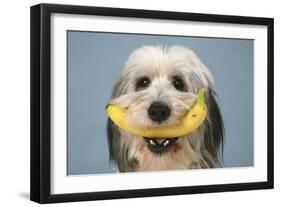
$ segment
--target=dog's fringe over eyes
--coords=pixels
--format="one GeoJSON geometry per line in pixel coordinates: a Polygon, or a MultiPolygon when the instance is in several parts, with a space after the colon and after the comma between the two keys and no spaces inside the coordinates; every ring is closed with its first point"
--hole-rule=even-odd
{"type": "Polygon", "coordinates": [[[222,160],[224,132],[223,122],[220,110],[216,100],[216,95],[214,91],[213,78],[207,67],[203,64],[193,51],[187,48],[180,46],[163,47],[159,46],[146,46],[137,49],[131,54],[113,88],[110,103],[116,103],[127,108],[129,113],[127,114],[128,121],[133,122],[136,126],[143,127],[163,125],[169,126],[177,124],[182,116],[191,106],[194,101],[197,92],[199,88],[206,88],[206,93],[207,117],[203,123],[198,129],[191,133],[177,138],[170,142],[165,139],[156,138],[151,141],[146,137],[138,137],[123,130],[118,128],[112,121],[108,119],[107,128],[107,133],[110,158],[117,166],[120,172],[171,170],[202,168],[213,168],[222,166],[222,160]],[[160,103],[170,108],[171,114],[163,120],[160,116],[161,123],[153,121],[149,116],[147,111],[151,104],[156,102],[160,103]],[[173,82],[175,77],[180,78],[184,83],[186,90],[177,90],[173,82]],[[149,84],[137,91],[136,83],[143,77],[149,80],[149,84]]]}

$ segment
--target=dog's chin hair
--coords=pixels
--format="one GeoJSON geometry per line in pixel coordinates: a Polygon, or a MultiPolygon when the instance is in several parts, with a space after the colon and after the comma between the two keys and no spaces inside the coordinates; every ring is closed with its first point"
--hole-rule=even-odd
{"type": "Polygon", "coordinates": [[[107,127],[110,159],[116,163],[120,172],[140,171],[171,170],[202,168],[212,168],[221,166],[221,154],[223,147],[224,130],[222,117],[215,97],[216,95],[213,89],[213,79],[211,74],[207,68],[191,50],[180,46],[173,46],[169,48],[164,47],[146,46],[134,51],[130,56],[112,91],[112,98],[110,103],[119,105],[127,110],[127,118],[130,123],[138,127],[155,127],[161,125],[171,126],[177,124],[181,118],[194,102],[198,89],[204,87],[206,91],[207,117],[203,123],[198,129],[191,133],[178,139],[174,145],[178,147],[161,155],[154,154],[149,150],[145,141],[142,137],[137,137],[120,129],[109,119],[107,127]],[[153,101],[159,101],[163,102],[170,107],[171,113],[168,119],[160,123],[153,122],[148,116],[147,110],[153,101]],[[174,76],[180,76],[187,87],[188,91],[182,91],[176,90],[171,81],[174,76]],[[138,79],[145,76],[150,78],[151,82],[148,88],[141,90],[136,90],[136,83],[138,79]]]}
{"type": "Polygon", "coordinates": [[[176,144],[172,150],[161,155],[155,154],[153,153],[147,148],[146,143],[142,137],[138,137],[123,133],[122,139],[122,144],[125,144],[128,148],[128,160],[137,160],[138,165],[135,165],[133,171],[149,171],[172,170],[181,170],[189,168],[201,168],[200,163],[202,158],[200,154],[195,151],[191,146],[189,142],[189,137],[185,136],[183,137],[179,137],[176,144]]]}

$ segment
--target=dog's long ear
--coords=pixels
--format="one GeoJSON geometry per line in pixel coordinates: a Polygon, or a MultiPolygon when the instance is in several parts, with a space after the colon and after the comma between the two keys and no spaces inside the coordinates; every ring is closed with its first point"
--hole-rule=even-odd
{"type": "Polygon", "coordinates": [[[117,126],[109,119],[108,118],[107,127],[107,135],[109,151],[110,161],[116,163],[118,168],[119,172],[129,172],[134,171],[134,170],[138,163],[135,159],[129,159],[128,155],[129,151],[128,146],[125,145],[121,143],[121,139],[122,139],[120,132],[117,126]]]}
{"type": "MultiPolygon", "coordinates": [[[[127,158],[129,157],[128,155],[129,151],[128,146],[124,145],[124,143],[121,143],[121,139],[122,139],[120,130],[108,117],[107,124],[107,136],[109,151],[109,155],[110,161],[111,161],[117,164],[119,172],[124,172],[133,171],[134,168],[136,164],[136,160],[127,158]]],[[[122,73],[121,75],[116,82],[112,90],[112,95],[111,99],[116,98],[124,94],[125,94],[128,89],[128,82],[129,84],[128,78],[126,73],[122,73]]]]}
{"type": "Polygon", "coordinates": [[[207,91],[206,96],[206,102],[208,110],[208,113],[207,118],[204,125],[204,139],[203,144],[201,147],[201,151],[204,159],[207,163],[209,168],[210,167],[220,167],[223,161],[222,158],[223,151],[224,135],[224,125],[221,113],[215,97],[217,97],[215,93],[210,87],[207,91]]]}
{"type": "MultiPolygon", "coordinates": [[[[108,118],[107,121],[107,136],[109,152],[109,157],[110,161],[114,162],[118,165],[119,171],[122,171],[122,165],[121,167],[119,166],[123,164],[122,163],[120,160],[122,159],[127,156],[126,152],[121,150],[120,141],[120,137],[121,135],[119,130],[117,126],[108,118]],[[120,161],[120,165],[119,163],[120,161]]],[[[115,98],[118,97],[124,93],[126,88],[125,87],[124,83],[122,82],[123,76],[123,74],[121,74],[114,85],[113,89],[112,90],[111,98],[115,98]]]]}
{"type": "Polygon", "coordinates": [[[120,146],[120,132],[115,124],[108,118],[107,123],[107,134],[109,153],[109,160],[117,164],[118,168],[118,169],[121,173],[124,169],[125,168],[123,160],[127,160],[123,158],[127,157],[127,155],[126,151],[123,150],[122,146],[120,146]]]}
{"type": "Polygon", "coordinates": [[[120,133],[119,131],[110,119],[108,117],[107,122],[107,136],[109,152],[109,159],[112,161],[114,161],[116,156],[115,154],[116,154],[114,147],[117,143],[120,137],[120,133]]]}

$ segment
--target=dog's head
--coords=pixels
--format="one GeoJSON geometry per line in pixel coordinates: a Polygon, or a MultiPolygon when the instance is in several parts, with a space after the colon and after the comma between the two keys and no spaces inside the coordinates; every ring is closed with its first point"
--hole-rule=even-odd
{"type": "Polygon", "coordinates": [[[138,137],[120,129],[109,120],[108,123],[108,139],[111,159],[116,162],[120,171],[152,170],[175,169],[197,168],[206,167],[214,167],[219,165],[218,149],[223,139],[223,125],[220,112],[214,97],[212,76],[207,68],[191,50],[180,46],[165,47],[145,46],[134,51],[129,58],[113,89],[113,91],[111,103],[117,104],[127,109],[127,118],[130,123],[140,128],[160,126],[162,125],[169,126],[176,125],[180,119],[193,104],[199,88],[207,88],[206,100],[208,111],[206,119],[199,129],[190,134],[180,137],[168,138],[170,139],[160,138],[138,137]]]}

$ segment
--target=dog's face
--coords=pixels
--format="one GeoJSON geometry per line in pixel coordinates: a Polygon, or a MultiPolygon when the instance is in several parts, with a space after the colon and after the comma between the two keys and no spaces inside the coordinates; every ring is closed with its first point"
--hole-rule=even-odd
{"type": "MultiPolygon", "coordinates": [[[[170,126],[178,124],[182,117],[194,102],[199,88],[212,88],[212,76],[206,67],[192,51],[186,48],[178,46],[167,48],[147,46],[134,51],[129,58],[113,90],[113,98],[110,103],[119,105],[127,109],[127,119],[131,124],[141,128],[161,126],[160,125],[170,126]]],[[[117,161],[120,171],[150,170],[181,169],[199,167],[202,156],[198,151],[201,146],[197,146],[199,141],[193,141],[192,136],[198,136],[202,137],[203,127],[192,134],[168,139],[164,138],[137,137],[120,129],[113,125],[109,129],[116,132],[109,135],[111,158],[117,161]],[[120,169],[125,163],[119,163],[129,161],[125,169],[120,169]],[[124,149],[127,155],[122,154],[124,149]],[[119,136],[116,135],[118,130],[119,136]]]]}

